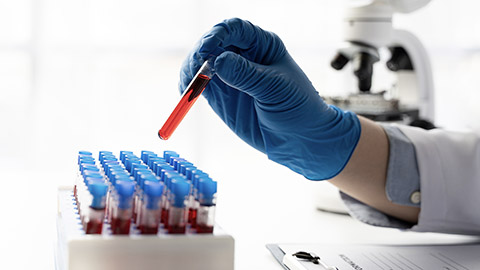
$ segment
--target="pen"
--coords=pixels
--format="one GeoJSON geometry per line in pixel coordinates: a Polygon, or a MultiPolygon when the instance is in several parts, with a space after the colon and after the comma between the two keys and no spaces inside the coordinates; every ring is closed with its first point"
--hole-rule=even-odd
{"type": "Polygon", "coordinates": [[[302,262],[306,262],[313,266],[314,265],[319,265],[318,269],[331,270],[340,270],[334,266],[330,266],[320,259],[320,257],[312,253],[301,251],[291,254],[286,254],[283,258],[281,262],[291,270],[303,270],[314,269],[312,268],[306,268],[302,262]]]}

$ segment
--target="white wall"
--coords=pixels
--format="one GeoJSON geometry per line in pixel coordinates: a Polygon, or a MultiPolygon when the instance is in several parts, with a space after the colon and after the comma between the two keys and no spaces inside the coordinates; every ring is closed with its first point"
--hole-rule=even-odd
{"type": "MultiPolygon", "coordinates": [[[[276,191],[288,186],[292,192],[307,192],[314,184],[269,160],[239,140],[211,111],[202,98],[168,142],[159,141],[156,133],[178,100],[177,83],[181,62],[198,38],[213,25],[226,18],[241,17],[279,34],[294,57],[310,78],[321,94],[332,94],[351,90],[354,82],[344,79],[349,73],[332,71],[328,64],[340,39],[342,1],[310,0],[285,1],[279,0],[207,0],[203,1],[107,0],[74,1],[70,0],[0,0],[0,148],[0,169],[4,186],[0,192],[0,209],[7,215],[18,215],[18,209],[31,213],[40,220],[54,211],[55,186],[71,183],[75,165],[75,156],[78,150],[153,150],[159,152],[169,148],[177,151],[211,174],[220,184],[220,199],[219,220],[234,232],[239,224],[228,215],[229,204],[258,200],[247,205],[253,208],[258,201],[281,200],[288,202],[289,195],[276,191]],[[32,211],[33,204],[42,211],[32,211]],[[38,175],[48,175],[47,181],[38,175]],[[8,207],[13,201],[17,207],[8,207]]],[[[437,0],[415,14],[398,16],[394,22],[398,27],[407,29],[418,35],[430,51],[435,74],[438,123],[442,126],[460,128],[465,126],[464,120],[478,107],[480,78],[477,74],[480,69],[480,20],[477,14],[480,5],[477,1],[437,0]]],[[[1,253],[22,250],[24,242],[34,242],[28,248],[47,270],[52,268],[51,252],[40,242],[50,238],[40,235],[54,224],[47,218],[46,225],[30,224],[5,224],[0,227],[9,238],[22,240],[14,246],[0,245],[1,253]]],[[[29,261],[18,261],[14,255],[7,263],[16,260],[18,269],[28,265],[29,261]]]]}

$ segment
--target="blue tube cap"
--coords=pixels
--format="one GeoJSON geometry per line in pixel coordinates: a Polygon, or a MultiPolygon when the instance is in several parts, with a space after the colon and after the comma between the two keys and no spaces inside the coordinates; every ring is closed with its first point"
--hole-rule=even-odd
{"type": "Polygon", "coordinates": [[[157,197],[162,195],[163,191],[163,184],[159,182],[155,181],[146,181],[144,185],[144,191],[146,195],[151,196],[157,197]]]}
{"type": "Polygon", "coordinates": [[[156,173],[158,172],[158,167],[162,165],[167,165],[168,167],[168,164],[163,160],[165,159],[159,159],[161,160],[157,160],[153,161],[152,171],[158,175],[156,176],[160,176],[156,173]]]}
{"type": "Polygon", "coordinates": [[[127,171],[131,173],[133,163],[134,164],[140,164],[143,162],[137,157],[128,157],[126,158],[125,159],[125,166],[127,170],[127,171]]]}
{"type": "Polygon", "coordinates": [[[78,162],[76,162],[80,165],[86,163],[91,164],[95,164],[95,160],[92,156],[88,156],[80,155],[78,157],[78,162]]]}
{"type": "Polygon", "coordinates": [[[174,169],[177,170],[180,174],[181,172],[181,166],[184,165],[192,165],[194,164],[186,160],[179,160],[175,163],[174,164],[174,169]]]}
{"type": "Polygon", "coordinates": [[[179,172],[184,175],[186,176],[186,169],[189,168],[196,169],[196,168],[193,164],[189,163],[191,164],[186,163],[182,163],[181,165],[180,163],[180,167],[179,172]]]}
{"type": "Polygon", "coordinates": [[[109,178],[109,179],[112,184],[112,185],[116,186],[116,184],[117,182],[122,180],[129,181],[133,181],[133,180],[128,173],[122,172],[112,172],[111,178],[109,178]]]}
{"type": "Polygon", "coordinates": [[[175,165],[180,161],[185,161],[185,159],[181,157],[171,157],[170,160],[169,164],[174,167],[175,170],[175,165]]]}
{"type": "Polygon", "coordinates": [[[153,174],[149,173],[151,174],[141,174],[140,178],[140,182],[139,185],[141,189],[144,189],[145,187],[145,183],[148,182],[160,182],[158,178],[153,174]]]}
{"type": "Polygon", "coordinates": [[[159,158],[162,158],[160,157],[159,157],[155,154],[154,153],[146,155],[146,159],[145,163],[150,166],[149,164],[151,163],[151,160],[159,158]]]}
{"type": "Polygon", "coordinates": [[[102,178],[103,180],[103,176],[97,171],[92,171],[84,170],[82,173],[82,175],[84,178],[89,177],[102,178]]]}
{"type": "Polygon", "coordinates": [[[114,154],[110,151],[99,151],[99,161],[100,161],[102,160],[104,155],[112,155],[114,154]]]}
{"type": "Polygon", "coordinates": [[[187,179],[192,181],[193,183],[195,180],[195,176],[207,176],[209,175],[201,170],[197,169],[192,169],[194,170],[186,170],[186,175],[187,179]]]}
{"type": "Polygon", "coordinates": [[[170,190],[171,188],[171,184],[174,179],[175,179],[178,181],[185,181],[185,178],[184,178],[175,171],[171,171],[173,172],[166,172],[164,175],[164,183],[166,186],[166,188],[170,190]]]}
{"type": "Polygon", "coordinates": [[[107,176],[107,177],[111,178],[112,176],[110,175],[114,172],[123,172],[128,173],[121,165],[117,164],[110,164],[106,166],[105,165],[104,169],[107,176]]]}
{"type": "Polygon", "coordinates": [[[118,162],[118,159],[115,157],[106,156],[106,158],[105,156],[101,162],[100,162],[102,166],[102,167],[106,166],[106,164],[114,162],[118,162]]]}
{"type": "Polygon", "coordinates": [[[172,167],[170,165],[162,164],[157,166],[156,175],[160,177],[162,182],[164,182],[164,173],[168,171],[168,172],[173,171],[174,171],[172,167]]]}
{"type": "Polygon", "coordinates": [[[131,174],[135,179],[136,177],[136,176],[138,172],[139,171],[148,170],[148,166],[145,165],[140,163],[135,163],[137,164],[132,164],[131,174]]]}
{"type": "Polygon", "coordinates": [[[103,183],[104,183],[103,178],[99,178],[94,176],[92,177],[90,176],[85,178],[85,182],[87,185],[88,188],[88,185],[94,182],[103,183]]]}
{"type": "Polygon", "coordinates": [[[105,198],[108,188],[109,187],[105,184],[100,182],[94,181],[88,183],[88,189],[93,197],[93,198],[92,202],[90,206],[93,208],[100,209],[105,208],[105,198]]]}
{"type": "Polygon", "coordinates": [[[119,203],[118,207],[122,209],[127,209],[131,208],[132,200],[133,195],[135,191],[135,183],[132,181],[118,181],[115,188],[118,195],[119,200],[118,204],[119,203]]]}
{"type": "Polygon", "coordinates": [[[100,170],[95,165],[89,164],[81,164],[80,166],[80,170],[83,174],[84,171],[94,171],[99,172],[100,170]]]}
{"type": "Polygon", "coordinates": [[[138,183],[140,184],[141,175],[142,176],[147,176],[152,175],[152,172],[150,170],[146,169],[138,169],[134,172],[135,174],[134,180],[138,183]]]}
{"type": "Polygon", "coordinates": [[[201,178],[209,178],[208,174],[207,174],[203,172],[195,172],[193,175],[192,184],[193,182],[194,188],[198,189],[198,183],[201,178]]]}
{"type": "Polygon", "coordinates": [[[84,151],[82,150],[78,152],[78,155],[92,156],[92,153],[89,151],[84,151]]]}
{"type": "Polygon", "coordinates": [[[140,157],[143,162],[146,163],[148,162],[148,155],[157,155],[152,151],[143,150],[141,151],[141,155],[140,157]]]}
{"type": "Polygon", "coordinates": [[[133,152],[129,151],[120,151],[120,159],[123,164],[124,162],[126,154],[127,155],[133,155],[133,152]]]}
{"type": "Polygon", "coordinates": [[[217,192],[217,182],[214,181],[209,178],[200,178],[198,186],[198,192],[199,200],[201,205],[209,205],[213,204],[213,200],[215,195],[217,192]]]}
{"type": "Polygon", "coordinates": [[[170,158],[173,157],[179,157],[179,154],[174,151],[164,151],[164,156],[163,156],[166,162],[169,163],[170,163],[170,158]]]}
{"type": "Polygon", "coordinates": [[[159,207],[159,202],[161,197],[163,193],[164,186],[162,183],[158,182],[147,181],[145,184],[144,190],[147,200],[146,208],[151,209],[158,209],[159,207]]]}
{"type": "Polygon", "coordinates": [[[171,203],[175,207],[181,208],[185,207],[185,205],[186,197],[189,195],[190,187],[189,183],[183,180],[179,180],[178,178],[176,179],[172,179],[171,184],[171,191],[173,194],[173,199],[171,203]]]}
{"type": "Polygon", "coordinates": [[[126,153],[123,158],[122,162],[123,162],[125,166],[126,164],[127,159],[138,159],[140,160],[135,154],[131,153],[126,153]]]}
{"type": "Polygon", "coordinates": [[[204,178],[200,178],[198,186],[198,190],[200,194],[204,194],[206,196],[212,196],[217,193],[217,182],[207,177],[202,177],[204,178]]]}
{"type": "Polygon", "coordinates": [[[155,168],[152,166],[154,166],[154,162],[157,162],[164,161],[164,159],[159,157],[155,157],[149,156],[149,158],[147,164],[151,169],[155,168]]]}

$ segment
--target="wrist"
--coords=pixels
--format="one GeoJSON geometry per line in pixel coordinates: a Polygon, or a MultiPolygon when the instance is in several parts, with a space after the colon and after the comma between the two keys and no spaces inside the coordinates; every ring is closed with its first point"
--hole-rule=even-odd
{"type": "Polygon", "coordinates": [[[358,117],[353,112],[345,112],[333,106],[329,107],[325,106],[327,113],[317,117],[325,119],[304,119],[310,122],[309,128],[299,131],[294,129],[282,132],[263,132],[266,148],[266,152],[270,159],[285,166],[311,180],[324,180],[332,178],[339,174],[345,167],[349,161],[356,147],[360,137],[361,127],[358,117]],[[325,121],[326,117],[330,121],[325,121]]]}

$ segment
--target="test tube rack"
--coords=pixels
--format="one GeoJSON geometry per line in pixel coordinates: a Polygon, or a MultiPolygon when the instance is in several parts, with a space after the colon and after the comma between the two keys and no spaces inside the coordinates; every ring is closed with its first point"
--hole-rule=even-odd
{"type": "Polygon", "coordinates": [[[109,224],[105,221],[101,234],[87,234],[82,226],[73,191],[73,187],[59,187],[58,194],[58,208],[56,220],[57,224],[57,239],[55,247],[55,262],[57,270],[121,270],[125,269],[154,270],[230,270],[234,270],[234,239],[216,224],[213,233],[205,234],[198,234],[193,230],[189,230],[184,234],[168,234],[162,230],[153,235],[143,235],[134,225],[128,235],[113,235],[109,224]]]}

